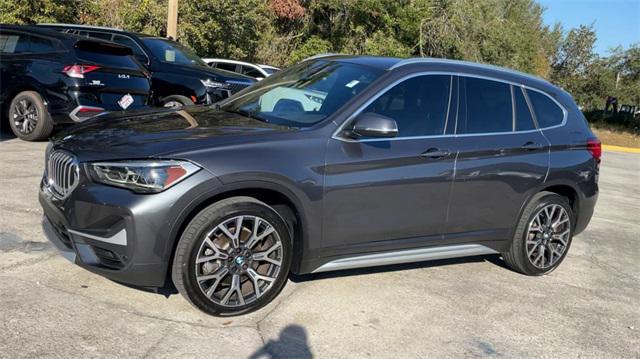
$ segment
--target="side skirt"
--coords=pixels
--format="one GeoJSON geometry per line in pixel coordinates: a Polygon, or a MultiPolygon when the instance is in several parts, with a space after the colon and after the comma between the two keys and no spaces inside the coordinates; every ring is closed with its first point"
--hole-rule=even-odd
{"type": "Polygon", "coordinates": [[[499,252],[485,246],[477,244],[464,244],[462,245],[455,245],[436,247],[394,251],[349,257],[334,260],[324,264],[311,273],[315,273],[339,270],[395,264],[444,259],[480,255],[495,254],[499,252]]]}

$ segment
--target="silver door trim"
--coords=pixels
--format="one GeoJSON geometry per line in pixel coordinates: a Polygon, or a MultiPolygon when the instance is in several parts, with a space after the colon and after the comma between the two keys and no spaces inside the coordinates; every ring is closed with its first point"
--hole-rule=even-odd
{"type": "Polygon", "coordinates": [[[483,245],[475,244],[466,244],[462,245],[455,245],[403,250],[355,256],[344,258],[334,260],[324,264],[312,272],[313,273],[368,267],[433,260],[492,254],[499,253],[494,250],[483,245]]]}

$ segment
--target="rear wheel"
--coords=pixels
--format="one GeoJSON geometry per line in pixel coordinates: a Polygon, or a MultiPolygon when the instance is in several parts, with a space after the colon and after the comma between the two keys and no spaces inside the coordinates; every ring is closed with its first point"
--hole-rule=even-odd
{"type": "Polygon", "coordinates": [[[21,139],[28,141],[46,140],[53,130],[53,122],[45,106],[42,98],[37,92],[31,91],[25,91],[20,93],[12,100],[9,110],[9,116],[10,126],[14,134],[21,139]]]}
{"type": "Polygon", "coordinates": [[[508,250],[502,255],[505,261],[512,269],[527,275],[543,275],[549,273],[559,266],[564,259],[572,242],[574,217],[571,207],[566,198],[552,192],[542,192],[535,195],[525,209],[516,229],[516,233],[508,250]]]}
{"type": "Polygon", "coordinates": [[[163,107],[172,108],[180,108],[186,106],[194,105],[193,101],[187,97],[179,95],[170,95],[172,96],[165,97],[162,101],[163,107]]]}
{"type": "Polygon", "coordinates": [[[291,238],[284,221],[274,209],[264,203],[249,197],[233,197],[216,203],[206,208],[196,215],[183,232],[175,253],[172,275],[174,283],[182,295],[195,306],[207,313],[219,316],[239,315],[256,310],[272,301],[282,289],[287,279],[290,267],[292,252],[291,238]]]}

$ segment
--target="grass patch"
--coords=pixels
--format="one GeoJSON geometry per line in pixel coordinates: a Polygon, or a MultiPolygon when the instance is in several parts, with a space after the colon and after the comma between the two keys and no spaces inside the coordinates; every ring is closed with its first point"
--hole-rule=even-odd
{"type": "Polygon", "coordinates": [[[640,148],[640,118],[635,118],[630,114],[624,113],[612,114],[600,110],[583,112],[587,119],[594,134],[600,139],[603,144],[640,148]]]}

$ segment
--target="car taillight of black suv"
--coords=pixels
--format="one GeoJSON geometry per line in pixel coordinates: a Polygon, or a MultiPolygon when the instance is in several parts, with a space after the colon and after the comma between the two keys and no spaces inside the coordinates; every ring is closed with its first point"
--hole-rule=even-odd
{"type": "Polygon", "coordinates": [[[476,255],[500,254],[510,268],[527,275],[544,275],[556,269],[566,256],[574,236],[584,230],[591,219],[598,194],[600,145],[570,95],[547,81],[507,69],[472,63],[434,59],[407,59],[349,56],[325,56],[297,63],[217,105],[83,124],[57,137],[48,147],[46,169],[40,191],[45,233],[77,265],[115,280],[146,287],[162,286],[169,277],[192,304],[212,315],[244,314],[268,304],[284,286],[290,272],[300,274],[476,255]]]}
{"type": "Polygon", "coordinates": [[[131,48],[117,44],[70,35],[31,26],[0,25],[0,84],[1,88],[0,105],[3,121],[6,116],[15,135],[25,140],[40,140],[49,137],[55,125],[79,123],[93,117],[111,112],[145,107],[151,104],[151,88],[149,75],[134,57],[131,48]]]}

